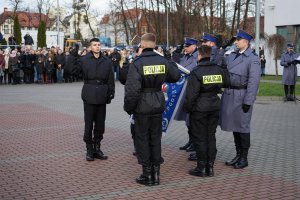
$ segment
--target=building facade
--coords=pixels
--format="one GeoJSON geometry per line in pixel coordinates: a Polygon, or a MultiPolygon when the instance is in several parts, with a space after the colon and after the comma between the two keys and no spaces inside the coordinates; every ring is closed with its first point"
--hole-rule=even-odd
{"type": "MultiPolygon", "coordinates": [[[[265,32],[267,35],[278,34],[282,35],[285,39],[285,43],[284,47],[282,51],[286,51],[286,43],[293,43],[295,46],[295,51],[300,53],[300,9],[299,11],[300,5],[300,0],[265,0],[265,20],[264,22],[265,32]]],[[[267,62],[266,65],[266,73],[268,74],[275,75],[275,66],[274,55],[270,55],[270,54],[267,48],[265,48],[265,54],[267,62]]],[[[280,60],[277,60],[278,65],[278,69],[279,75],[282,75],[283,68],[280,64],[280,60]]],[[[298,70],[298,76],[300,76],[300,70],[298,70]]]]}

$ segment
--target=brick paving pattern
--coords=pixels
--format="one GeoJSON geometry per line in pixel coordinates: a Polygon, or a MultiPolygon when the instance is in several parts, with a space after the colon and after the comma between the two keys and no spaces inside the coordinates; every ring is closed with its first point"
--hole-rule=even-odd
{"type": "Polygon", "coordinates": [[[82,83],[38,85],[0,86],[0,92],[0,199],[127,199],[170,199],[174,200],[199,199],[300,199],[300,146],[300,103],[273,101],[259,98],[255,106],[252,124],[251,146],[249,158],[249,167],[241,170],[236,170],[224,165],[224,160],[232,158],[234,154],[232,134],[217,130],[217,141],[218,153],[215,168],[215,177],[207,178],[195,177],[188,175],[188,170],[196,166],[196,162],[187,161],[188,153],[178,150],[179,146],[184,144],[187,139],[187,131],[183,122],[172,122],[169,134],[163,137],[163,155],[165,162],[161,168],[161,185],[150,187],[135,184],[135,177],[141,173],[141,167],[132,153],[133,149],[127,114],[122,110],[124,93],[122,84],[116,83],[116,97],[107,109],[106,130],[102,144],[102,149],[109,157],[107,161],[98,160],[91,162],[85,161],[85,146],[82,140],[83,130],[83,107],[80,95],[82,83]]]}

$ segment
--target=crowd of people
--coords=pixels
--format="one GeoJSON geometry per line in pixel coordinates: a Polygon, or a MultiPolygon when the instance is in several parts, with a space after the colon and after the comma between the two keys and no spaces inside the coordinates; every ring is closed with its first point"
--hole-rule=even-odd
{"type": "MultiPolygon", "coordinates": [[[[64,51],[58,47],[45,48],[41,48],[34,50],[31,45],[24,45],[16,48],[12,48],[0,49],[0,84],[11,84],[15,85],[24,83],[28,84],[33,83],[46,84],[67,82],[65,83],[70,83],[83,80],[80,72],[76,74],[72,73],[74,59],[85,56],[90,50],[89,46],[79,50],[72,47],[64,51]]],[[[103,55],[108,57],[112,61],[115,80],[119,80],[119,69],[124,65],[131,63],[136,55],[134,48],[127,49],[125,48],[121,50],[116,48],[105,50],[103,50],[103,55]]],[[[161,47],[157,50],[163,51],[161,47]]]]}

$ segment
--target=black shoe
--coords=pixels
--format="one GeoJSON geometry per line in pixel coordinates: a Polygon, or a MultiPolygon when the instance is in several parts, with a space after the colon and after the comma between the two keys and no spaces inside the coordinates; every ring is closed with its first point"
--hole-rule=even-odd
{"type": "Polygon", "coordinates": [[[143,166],[143,174],[142,174],[138,177],[136,178],[136,182],[140,184],[148,186],[152,186],[153,184],[152,174],[151,171],[152,171],[151,166],[143,166]]]}
{"type": "Polygon", "coordinates": [[[283,99],[284,102],[287,102],[289,99],[288,95],[287,97],[286,95],[283,99]]]}
{"type": "Polygon", "coordinates": [[[240,149],[236,149],[236,155],[231,161],[227,161],[226,160],[225,165],[230,166],[234,166],[235,164],[236,163],[237,163],[241,155],[241,153],[240,149]]]}
{"type": "Polygon", "coordinates": [[[195,149],[193,143],[186,149],[187,152],[191,152],[195,151],[195,149]]]}
{"type": "Polygon", "coordinates": [[[195,176],[204,177],[206,176],[205,169],[205,162],[197,162],[197,167],[191,170],[189,170],[189,174],[195,176]]]}
{"type": "Polygon", "coordinates": [[[295,99],[291,94],[288,99],[288,101],[295,101],[295,99]]]}
{"type": "Polygon", "coordinates": [[[160,183],[160,178],[159,180],[160,172],[160,165],[153,165],[152,173],[153,185],[159,185],[160,183]]]}
{"type": "Polygon", "coordinates": [[[235,164],[233,167],[236,169],[242,169],[248,166],[248,162],[247,159],[243,158],[240,158],[242,159],[238,159],[240,160],[236,163],[235,164]]]}
{"type": "Polygon", "coordinates": [[[100,146],[100,142],[98,143],[94,143],[94,153],[93,151],[94,158],[95,158],[103,160],[107,160],[108,158],[108,156],[105,156],[103,152],[101,151],[100,146]]]}
{"type": "Polygon", "coordinates": [[[214,162],[208,162],[206,165],[206,175],[210,177],[213,177],[214,175],[214,169],[213,171],[214,162]]]}
{"type": "Polygon", "coordinates": [[[93,148],[93,144],[86,144],[87,151],[86,156],[86,160],[89,161],[94,161],[93,148]]]}
{"type": "Polygon", "coordinates": [[[180,150],[185,150],[193,143],[189,140],[184,146],[179,147],[180,150]]]}
{"type": "Polygon", "coordinates": [[[197,156],[196,153],[191,153],[188,158],[189,161],[196,161],[197,160],[197,156]]]}
{"type": "Polygon", "coordinates": [[[238,161],[240,157],[240,155],[236,155],[236,157],[234,157],[231,161],[227,161],[224,163],[228,166],[234,166],[238,161]]]}

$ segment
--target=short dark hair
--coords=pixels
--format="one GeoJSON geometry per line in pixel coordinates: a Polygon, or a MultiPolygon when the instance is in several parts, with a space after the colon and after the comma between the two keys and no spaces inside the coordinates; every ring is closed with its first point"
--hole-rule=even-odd
{"type": "Polygon", "coordinates": [[[211,55],[212,48],[211,47],[206,45],[203,45],[198,48],[199,53],[203,58],[208,57],[212,56],[211,55]]]}
{"type": "Polygon", "coordinates": [[[97,38],[93,38],[90,40],[90,44],[92,42],[99,42],[101,41],[97,38]]]}

